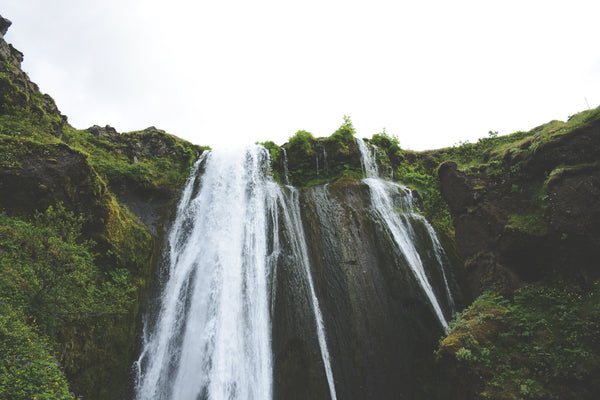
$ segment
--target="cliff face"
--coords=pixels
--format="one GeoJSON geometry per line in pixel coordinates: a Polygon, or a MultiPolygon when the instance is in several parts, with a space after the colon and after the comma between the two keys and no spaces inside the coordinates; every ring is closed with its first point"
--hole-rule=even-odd
{"type": "Polygon", "coordinates": [[[449,206],[456,232],[456,242],[466,260],[467,275],[474,295],[479,297],[471,307],[459,316],[437,352],[439,378],[447,380],[447,398],[476,398],[595,399],[599,384],[597,374],[600,363],[597,331],[600,327],[599,257],[600,201],[600,108],[573,116],[567,123],[555,121],[528,132],[518,132],[506,143],[480,151],[472,146],[470,154],[453,162],[445,162],[438,169],[442,194],[449,206]]]}
{"type": "Polygon", "coordinates": [[[456,232],[456,241],[462,254],[468,261],[469,277],[476,296],[495,285],[505,285],[504,293],[510,293],[523,282],[534,282],[546,279],[576,281],[587,285],[598,278],[597,260],[600,255],[600,168],[599,164],[600,144],[600,119],[595,111],[582,124],[574,128],[557,127],[554,132],[536,133],[502,150],[502,172],[493,174],[485,166],[476,173],[459,171],[455,162],[446,162],[438,169],[442,195],[450,207],[456,232]]]}
{"type": "MultiPolygon", "coordinates": [[[[314,285],[324,323],[336,390],[338,398],[351,399],[380,398],[432,398],[436,393],[436,388],[430,385],[434,361],[432,350],[444,331],[421,285],[411,269],[406,249],[400,249],[389,227],[378,217],[369,185],[346,176],[330,184],[310,186],[300,193],[301,213],[314,285]]],[[[277,270],[277,286],[273,319],[273,339],[275,382],[275,399],[328,398],[328,387],[324,374],[315,330],[314,313],[303,277],[303,269],[294,263],[296,257],[284,258],[277,270]]],[[[462,308],[464,299],[461,293],[460,261],[450,253],[443,254],[444,272],[440,267],[427,227],[422,220],[408,213],[404,222],[406,229],[412,232],[411,243],[420,257],[424,270],[445,315],[450,318],[454,307],[462,308]],[[448,279],[453,299],[448,298],[444,283],[444,275],[448,279]]]]}
{"type": "MultiPolygon", "coordinates": [[[[0,292],[3,330],[0,347],[6,356],[2,361],[7,380],[12,382],[8,392],[30,398],[41,392],[61,399],[71,391],[91,399],[117,398],[125,391],[140,332],[140,307],[154,278],[162,247],[162,238],[183,183],[193,162],[203,150],[155,128],[120,135],[112,128],[93,127],[85,131],[79,131],[70,126],[49,95],[44,95],[19,67],[24,55],[0,38],[0,206],[2,221],[0,225],[0,292]],[[63,369],[68,379],[68,390],[63,375],[50,376],[45,371],[63,369]],[[19,379],[26,366],[35,379],[19,379]],[[13,359],[25,360],[19,368],[13,359]]],[[[6,28],[11,23],[1,19],[6,28]]]]}

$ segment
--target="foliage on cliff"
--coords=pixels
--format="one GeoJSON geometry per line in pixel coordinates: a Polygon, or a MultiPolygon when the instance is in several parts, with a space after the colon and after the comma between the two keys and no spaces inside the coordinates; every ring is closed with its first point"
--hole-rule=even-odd
{"type": "Polygon", "coordinates": [[[53,351],[49,343],[37,334],[23,314],[16,311],[6,301],[0,300],[0,352],[2,356],[0,363],[0,400],[62,399],[74,399],[74,394],[69,392],[68,382],[57,359],[53,355],[53,351]]]}
{"type": "Polygon", "coordinates": [[[360,178],[362,174],[361,162],[355,137],[355,130],[349,117],[344,115],[344,122],[333,134],[326,138],[316,138],[309,132],[302,130],[295,133],[285,145],[278,147],[272,142],[263,143],[271,152],[273,169],[275,177],[284,183],[288,182],[295,186],[304,187],[332,181],[341,177],[349,177],[360,178]]]}
{"type": "Polygon", "coordinates": [[[204,148],[186,142],[153,127],[143,131],[120,134],[110,127],[77,130],[68,124],[50,96],[43,94],[19,67],[24,55],[0,38],[0,355],[0,398],[20,399],[45,398],[73,398],[68,389],[89,398],[118,398],[125,388],[138,334],[140,301],[149,287],[156,260],[160,232],[147,225],[149,219],[166,218],[193,163],[204,148]],[[143,212],[135,216],[127,206],[143,212]]]}
{"type": "Polygon", "coordinates": [[[453,148],[436,151],[434,156],[446,158],[438,170],[441,192],[449,207],[456,232],[456,241],[464,257],[471,287],[475,295],[482,294],[470,308],[457,317],[453,328],[438,350],[439,374],[450,382],[448,398],[535,399],[593,399],[600,388],[597,374],[600,369],[600,344],[597,333],[600,326],[600,298],[598,269],[600,213],[597,201],[600,195],[600,108],[573,115],[567,122],[553,121],[527,132],[519,132],[503,137],[492,135],[474,144],[465,143],[453,148]]]}
{"type": "Polygon", "coordinates": [[[600,367],[600,340],[597,333],[600,328],[600,287],[596,281],[592,287],[584,288],[566,285],[561,287],[537,286],[527,286],[517,291],[513,299],[505,299],[488,291],[452,321],[448,336],[444,338],[437,353],[439,368],[452,379],[450,398],[529,399],[589,399],[596,398],[600,385],[598,374],[600,367]]]}

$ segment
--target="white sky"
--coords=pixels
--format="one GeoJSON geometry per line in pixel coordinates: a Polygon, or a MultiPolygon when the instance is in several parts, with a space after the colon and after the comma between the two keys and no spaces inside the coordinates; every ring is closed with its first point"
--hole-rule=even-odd
{"type": "Polygon", "coordinates": [[[269,140],[282,144],[299,129],[309,130],[315,137],[328,136],[342,124],[344,115],[350,115],[360,137],[369,137],[385,128],[387,133],[399,137],[402,147],[416,150],[433,149],[487,136],[489,129],[505,134],[520,130],[527,130],[553,119],[566,120],[571,114],[600,105],[600,22],[600,0],[540,1],[469,1],[301,0],[209,0],[0,0],[0,14],[14,22],[4,38],[25,54],[23,68],[43,92],[50,94],[75,128],[109,124],[121,132],[143,129],[152,125],[197,144],[224,147],[269,140]]]}

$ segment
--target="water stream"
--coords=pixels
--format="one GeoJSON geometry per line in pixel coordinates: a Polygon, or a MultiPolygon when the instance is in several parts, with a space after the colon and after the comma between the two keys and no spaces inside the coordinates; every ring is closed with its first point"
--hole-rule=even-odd
{"type": "MultiPolygon", "coordinates": [[[[182,193],[175,220],[168,237],[168,258],[158,308],[148,314],[144,331],[141,355],[135,364],[137,375],[135,393],[136,399],[219,400],[267,400],[273,398],[275,390],[273,321],[281,299],[297,298],[309,313],[303,316],[308,332],[288,332],[290,336],[316,334],[312,348],[317,361],[313,374],[319,375],[331,399],[338,400],[333,367],[342,367],[331,361],[325,322],[334,323],[344,319],[332,313],[331,297],[322,302],[329,305],[327,318],[323,317],[317,293],[330,293],[332,281],[327,282],[322,269],[313,280],[311,260],[315,255],[308,243],[303,224],[299,190],[289,185],[280,185],[271,178],[269,151],[260,146],[253,146],[245,149],[206,151],[195,165],[182,193]],[[278,286],[278,275],[300,277],[293,284],[278,286]]],[[[422,243],[433,251],[439,273],[438,297],[445,289],[445,304],[452,309],[454,305],[443,264],[444,253],[434,231],[424,218],[418,214],[410,191],[400,185],[379,178],[376,160],[377,149],[358,140],[366,178],[362,180],[369,187],[370,207],[367,213],[388,232],[396,248],[391,250],[402,255],[441,325],[447,327],[446,315],[430,281],[416,243],[422,243]],[[425,242],[420,239],[412,224],[417,228],[425,242]]],[[[313,191],[312,200],[323,202],[316,208],[320,219],[329,221],[327,187],[313,191]]],[[[288,182],[287,155],[284,150],[284,182],[288,182]]],[[[345,228],[330,221],[324,229],[345,228]]],[[[336,343],[337,358],[347,350],[336,343]]],[[[323,149],[322,168],[327,169],[326,154],[323,149]]],[[[348,393],[346,386],[340,386],[340,393],[348,393]]],[[[337,339],[345,333],[337,329],[337,339]]],[[[341,272],[339,267],[329,272],[341,272]]],[[[338,379],[342,372],[336,368],[338,379]]]]}
{"type": "Polygon", "coordinates": [[[281,251],[278,240],[279,218],[292,239],[295,256],[303,266],[309,285],[321,353],[332,399],[336,398],[322,317],[312,280],[296,192],[294,188],[283,188],[272,180],[269,173],[270,160],[267,150],[259,145],[244,149],[208,151],[196,164],[183,192],[169,240],[170,255],[167,280],[162,292],[160,310],[154,322],[149,318],[145,328],[142,353],[136,364],[137,372],[136,398],[141,399],[165,399],[258,400],[271,399],[273,395],[273,367],[271,313],[275,295],[272,291],[277,274],[277,260],[281,251]],[[204,172],[198,177],[198,170],[202,167],[204,172]]]}
{"type": "MultiPolygon", "coordinates": [[[[448,323],[438,299],[426,274],[422,260],[415,246],[415,236],[411,226],[402,213],[397,211],[409,212],[415,208],[410,190],[398,184],[380,178],[376,160],[377,148],[372,145],[370,150],[362,139],[356,139],[361,155],[361,159],[366,176],[363,182],[369,186],[373,211],[389,230],[397,246],[406,259],[410,268],[426,295],[436,315],[444,329],[448,328],[448,323]],[[403,193],[402,197],[397,195],[403,193]]],[[[440,244],[434,232],[425,219],[421,217],[421,222],[425,224],[433,244],[440,244]]],[[[444,279],[447,296],[451,299],[450,290],[445,275],[443,265],[440,266],[444,279]]],[[[441,264],[442,259],[439,253],[441,246],[436,249],[436,257],[441,264]]]]}

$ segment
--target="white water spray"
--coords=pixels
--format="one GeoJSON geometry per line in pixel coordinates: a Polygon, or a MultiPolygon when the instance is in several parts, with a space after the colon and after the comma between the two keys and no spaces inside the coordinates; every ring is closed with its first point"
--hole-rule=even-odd
{"type": "Polygon", "coordinates": [[[299,203],[298,198],[298,191],[289,185],[289,195],[285,200],[286,206],[283,213],[284,222],[286,229],[290,232],[292,240],[291,246],[294,257],[302,266],[306,274],[316,323],[317,335],[330,393],[331,400],[337,400],[335,385],[327,343],[325,329],[323,319],[310,270],[310,265],[307,246],[301,220],[299,203]]]}
{"type": "Polygon", "coordinates": [[[311,275],[296,189],[289,187],[288,194],[267,175],[269,160],[268,151],[259,145],[241,151],[223,150],[205,153],[195,166],[183,192],[169,237],[170,252],[168,278],[161,295],[161,305],[155,324],[145,328],[143,350],[136,364],[137,372],[136,398],[140,400],[154,399],[267,400],[273,397],[273,359],[271,337],[271,311],[276,297],[274,292],[277,260],[281,251],[278,237],[279,217],[283,219],[283,228],[290,232],[293,253],[306,274],[315,316],[318,340],[332,399],[336,397],[323,322],[311,275]],[[201,177],[196,175],[201,166],[205,168],[201,177]]]}
{"type": "Polygon", "coordinates": [[[268,280],[270,272],[267,260],[268,217],[279,187],[266,179],[262,169],[268,156],[263,147],[255,146],[242,153],[229,151],[211,152],[205,158],[206,163],[198,194],[192,199],[195,175],[189,180],[178,208],[178,214],[169,238],[171,252],[168,282],[163,292],[161,309],[154,329],[146,338],[143,351],[137,364],[140,372],[136,394],[138,399],[189,399],[206,398],[218,400],[233,399],[268,399],[272,397],[272,359],[268,280]]]}
{"type": "MultiPolygon", "coordinates": [[[[375,157],[369,150],[363,140],[357,138],[357,142],[361,156],[361,160],[366,176],[363,182],[369,186],[371,194],[372,209],[389,230],[397,246],[406,259],[409,266],[415,277],[425,293],[436,315],[445,330],[449,325],[443,313],[439,302],[428,279],[420,256],[415,246],[414,233],[412,236],[410,226],[396,211],[397,205],[394,201],[393,195],[400,191],[408,194],[402,197],[400,207],[405,211],[413,208],[412,199],[407,188],[392,182],[380,179],[375,157]]],[[[449,290],[444,273],[444,279],[449,298],[449,290]]],[[[429,234],[435,234],[432,229],[428,229],[429,234]]],[[[436,237],[432,242],[439,243],[436,237]]],[[[373,152],[378,151],[373,145],[373,152]]]]}

